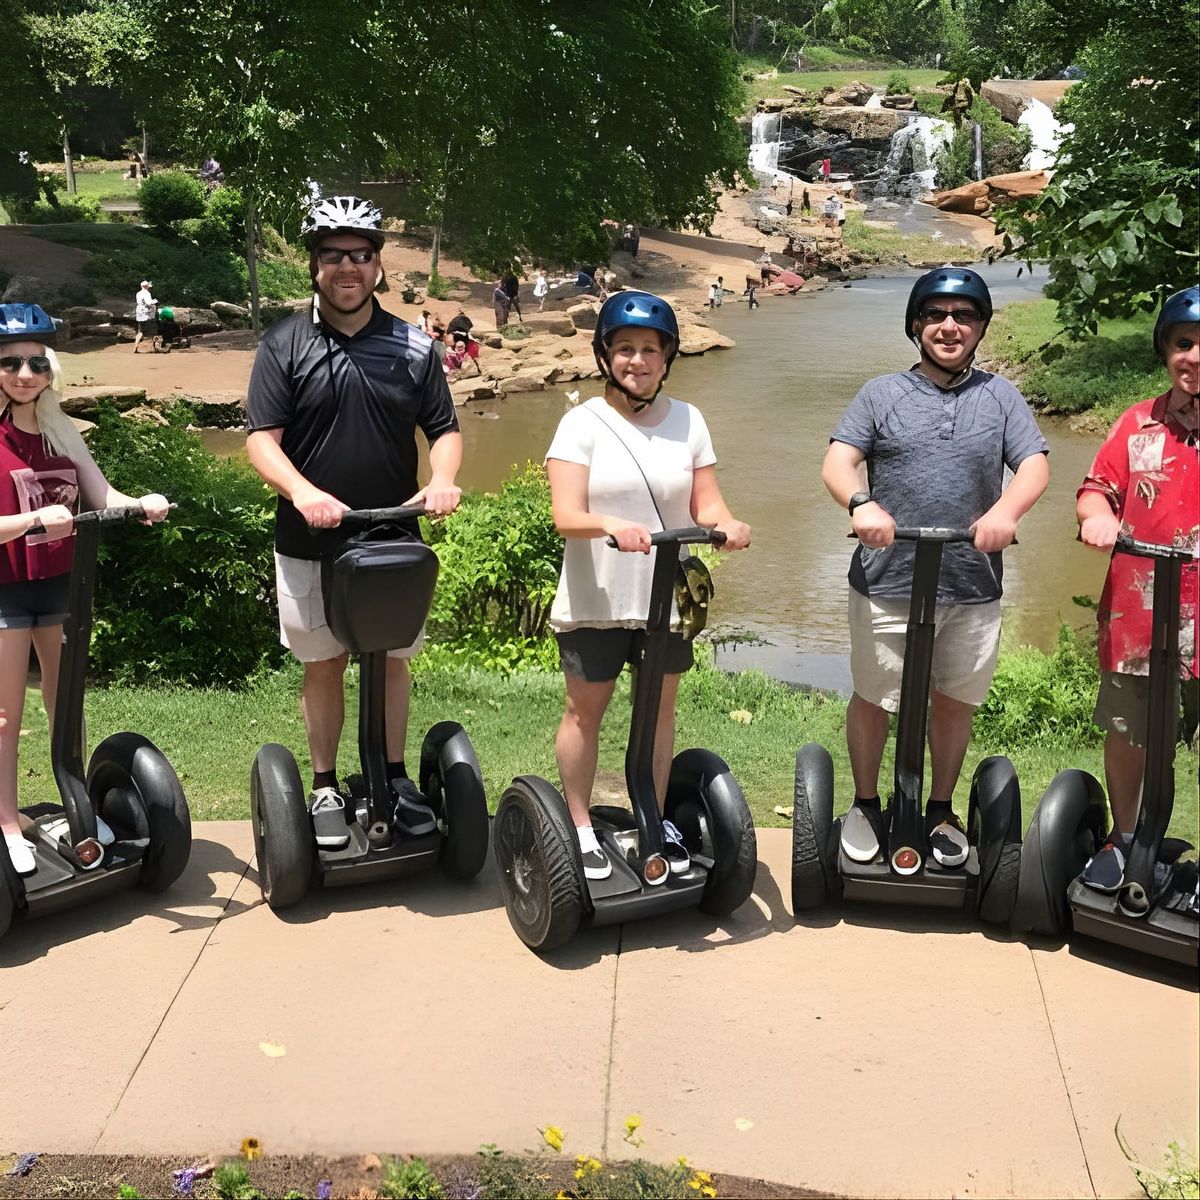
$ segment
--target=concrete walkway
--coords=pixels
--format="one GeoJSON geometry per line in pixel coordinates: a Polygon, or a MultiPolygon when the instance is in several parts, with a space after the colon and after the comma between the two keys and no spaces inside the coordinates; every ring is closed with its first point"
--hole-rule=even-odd
{"type": "Polygon", "coordinates": [[[0,1019],[26,1068],[0,1091],[0,1151],[123,1153],[233,1152],[245,1135],[258,1136],[269,1153],[466,1153],[489,1141],[515,1152],[539,1143],[537,1128],[552,1122],[567,1131],[566,1153],[628,1154],[620,1136],[626,1116],[641,1113],[646,1156],[666,1161],[682,1154],[707,1168],[859,1196],[1130,1196],[1138,1189],[1113,1135],[1115,1122],[1143,1162],[1156,1167],[1169,1140],[1196,1152],[1198,1012],[1194,979],[1099,945],[1037,946],[982,933],[963,917],[846,905],[795,923],[789,910],[790,832],[760,829],[756,896],[721,925],[695,912],[614,929],[586,931],[548,961],[527,952],[509,928],[490,865],[473,885],[454,885],[435,873],[390,885],[315,893],[283,919],[261,903],[248,822],[198,823],[189,871],[164,898],[131,892],[100,910],[16,925],[0,944],[0,1019]],[[1140,1041],[1122,1042],[1118,1030],[1137,1026],[1140,1041]]]}

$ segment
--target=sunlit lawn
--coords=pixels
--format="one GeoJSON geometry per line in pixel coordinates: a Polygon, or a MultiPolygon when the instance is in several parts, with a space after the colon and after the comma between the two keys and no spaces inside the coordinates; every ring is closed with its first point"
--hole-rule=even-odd
{"type": "Polygon", "coordinates": [[[895,68],[857,70],[853,69],[821,70],[800,72],[781,72],[778,76],[768,79],[758,79],[746,84],[748,99],[752,102],[762,98],[788,96],[783,89],[784,84],[810,91],[815,91],[827,86],[837,87],[855,80],[874,87],[884,88],[893,72],[904,74],[913,89],[927,90],[935,87],[944,74],[942,70],[895,68]]]}

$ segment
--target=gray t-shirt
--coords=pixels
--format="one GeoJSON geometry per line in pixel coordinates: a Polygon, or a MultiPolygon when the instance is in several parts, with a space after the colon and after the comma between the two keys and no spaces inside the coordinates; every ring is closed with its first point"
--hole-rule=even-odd
{"type": "MultiPolygon", "coordinates": [[[[968,527],[994,505],[1002,493],[1005,467],[1015,471],[1028,456],[1049,451],[1023,396],[1008,380],[977,369],[959,387],[943,390],[915,368],[869,380],[850,404],[830,439],[859,448],[865,454],[872,497],[902,526],[968,527]]],[[[944,549],[937,601],[943,604],[974,604],[997,600],[1002,594],[1002,554],[984,555],[968,543],[950,543],[944,549]]],[[[850,585],[863,595],[888,599],[909,597],[916,544],[898,541],[888,548],[873,550],[860,545],[853,556],[849,575],[850,585]]]]}

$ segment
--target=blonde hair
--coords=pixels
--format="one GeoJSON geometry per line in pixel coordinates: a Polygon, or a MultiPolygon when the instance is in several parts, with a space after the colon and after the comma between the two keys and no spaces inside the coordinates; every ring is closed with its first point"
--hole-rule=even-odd
{"type": "MultiPolygon", "coordinates": [[[[63,374],[60,361],[52,347],[44,346],[43,350],[51,365],[51,380],[48,386],[42,390],[35,403],[35,412],[40,433],[53,451],[76,462],[89,460],[91,456],[82,437],[69,416],[62,409],[63,374]]],[[[5,395],[3,409],[0,413],[0,418],[8,414],[12,401],[5,395]]]]}

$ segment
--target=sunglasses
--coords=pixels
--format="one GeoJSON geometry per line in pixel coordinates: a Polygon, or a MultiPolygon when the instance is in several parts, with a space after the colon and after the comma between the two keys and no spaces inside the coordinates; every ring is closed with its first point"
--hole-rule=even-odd
{"type": "Polygon", "coordinates": [[[935,307],[928,307],[921,310],[920,316],[922,320],[936,324],[942,324],[948,316],[958,326],[970,326],[980,323],[982,319],[979,313],[974,310],[963,309],[947,310],[935,307]]]}
{"type": "Polygon", "coordinates": [[[363,265],[369,263],[375,258],[377,252],[372,248],[343,249],[330,247],[318,249],[316,256],[319,262],[324,265],[340,265],[344,257],[348,257],[354,265],[363,265]]]}
{"type": "Polygon", "coordinates": [[[32,373],[40,375],[50,374],[52,370],[49,358],[44,355],[35,355],[27,357],[13,355],[0,358],[0,372],[13,375],[18,374],[26,363],[32,373]]]}

